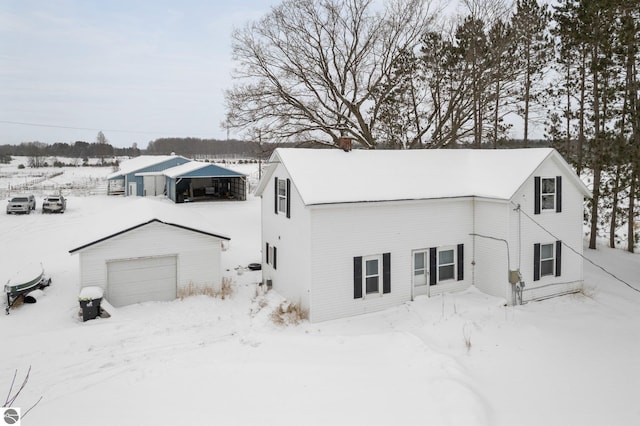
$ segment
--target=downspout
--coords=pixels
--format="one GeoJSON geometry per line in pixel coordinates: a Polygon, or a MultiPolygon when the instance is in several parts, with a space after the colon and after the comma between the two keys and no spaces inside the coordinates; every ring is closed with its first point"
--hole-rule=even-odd
{"type": "Polygon", "coordinates": [[[509,280],[512,285],[514,294],[514,298],[513,303],[523,305],[523,291],[525,284],[520,273],[521,269],[522,245],[521,217],[522,213],[520,204],[517,204],[515,209],[518,213],[518,248],[517,283],[512,281],[516,281],[516,276],[509,280]]]}
{"type": "Polygon", "coordinates": [[[476,261],[475,263],[476,251],[476,199],[475,195],[472,199],[472,240],[472,263],[471,261],[472,269],[471,267],[472,274],[471,281],[471,285],[475,286],[476,283],[475,278],[475,269],[476,261]]]}
{"type": "Polygon", "coordinates": [[[509,243],[506,239],[485,235],[475,233],[469,234],[476,237],[484,238],[505,243],[507,255],[508,277],[510,284],[512,284],[512,304],[523,304],[522,297],[522,291],[524,286],[524,282],[522,281],[521,274],[519,269],[511,270],[510,265],[510,252],[509,243]]]}
{"type": "Polygon", "coordinates": [[[519,203],[516,208],[516,209],[518,213],[518,270],[522,269],[521,268],[522,245],[521,230],[521,207],[519,203]]]}

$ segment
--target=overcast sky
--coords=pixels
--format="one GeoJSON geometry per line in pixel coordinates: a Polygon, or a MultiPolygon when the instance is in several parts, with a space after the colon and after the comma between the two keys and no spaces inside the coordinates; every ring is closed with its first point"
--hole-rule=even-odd
{"type": "Polygon", "coordinates": [[[230,75],[232,67],[230,41],[231,30],[266,14],[277,0],[236,0],[230,1],[186,0],[0,0],[0,144],[16,144],[29,141],[73,143],[78,140],[93,142],[101,129],[112,145],[124,147],[137,143],[140,148],[146,148],[148,142],[158,138],[174,136],[224,139],[227,135],[220,125],[224,118],[224,90],[232,85],[230,75]]]}

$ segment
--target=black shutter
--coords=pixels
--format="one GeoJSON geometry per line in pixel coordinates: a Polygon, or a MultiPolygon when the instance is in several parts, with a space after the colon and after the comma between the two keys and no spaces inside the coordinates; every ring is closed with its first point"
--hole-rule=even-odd
{"type": "Polygon", "coordinates": [[[354,277],[353,281],[354,289],[354,299],[362,298],[362,257],[353,257],[354,269],[354,277]]]}
{"type": "Polygon", "coordinates": [[[534,179],[534,214],[540,214],[541,210],[540,202],[541,194],[541,180],[539,176],[535,176],[534,179]]]}
{"type": "Polygon", "coordinates": [[[292,217],[290,215],[290,208],[291,202],[290,204],[291,196],[290,192],[291,190],[291,183],[290,179],[286,179],[286,217],[288,218],[292,217]]]}
{"type": "Polygon", "coordinates": [[[274,270],[277,269],[277,249],[274,245],[273,247],[273,266],[274,270]]]}
{"type": "Polygon", "coordinates": [[[560,213],[561,211],[562,213],[562,177],[557,175],[556,180],[556,212],[560,213]]]}
{"type": "Polygon", "coordinates": [[[390,261],[390,253],[384,253],[383,256],[383,293],[391,293],[390,261]]]}
{"type": "Polygon", "coordinates": [[[275,187],[274,194],[274,198],[275,214],[278,214],[278,179],[276,176],[274,179],[275,187]]]}
{"type": "Polygon", "coordinates": [[[558,240],[556,243],[555,264],[555,276],[557,277],[561,276],[561,252],[562,242],[558,240]]]}
{"type": "Polygon", "coordinates": [[[437,282],[437,250],[435,247],[429,249],[429,285],[435,285],[437,282]]]}
{"type": "Polygon", "coordinates": [[[534,244],[534,263],[533,267],[534,275],[533,280],[536,281],[540,280],[540,258],[541,254],[540,249],[540,245],[541,244],[538,243],[534,244]]]}
{"type": "Polygon", "coordinates": [[[267,241],[266,246],[266,263],[269,264],[269,244],[267,241]]]}
{"type": "Polygon", "coordinates": [[[460,281],[464,280],[464,245],[462,244],[458,244],[457,247],[457,280],[460,281]]]}

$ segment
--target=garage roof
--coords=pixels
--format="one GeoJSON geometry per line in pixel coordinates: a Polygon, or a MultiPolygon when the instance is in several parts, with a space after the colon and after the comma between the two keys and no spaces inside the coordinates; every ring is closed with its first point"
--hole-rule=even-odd
{"type": "Polygon", "coordinates": [[[225,240],[231,240],[228,236],[215,232],[205,216],[193,211],[187,211],[176,208],[173,203],[169,204],[164,200],[157,200],[146,198],[137,198],[114,209],[103,212],[102,217],[92,217],[92,222],[99,223],[100,226],[87,227],[93,231],[84,235],[81,240],[76,242],[75,247],[68,251],[73,254],[91,246],[154,222],[157,222],[194,232],[225,240]]]}
{"type": "Polygon", "coordinates": [[[242,177],[247,175],[210,163],[196,161],[192,161],[187,163],[167,169],[162,173],[171,178],[186,178],[209,177],[242,177]]]}

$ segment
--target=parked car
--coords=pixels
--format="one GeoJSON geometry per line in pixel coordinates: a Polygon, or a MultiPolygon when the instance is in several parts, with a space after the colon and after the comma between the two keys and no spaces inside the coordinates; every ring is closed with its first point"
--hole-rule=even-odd
{"type": "Polygon", "coordinates": [[[66,199],[61,195],[56,196],[48,196],[43,200],[42,211],[44,213],[63,213],[66,208],[66,199]]]}
{"type": "Polygon", "coordinates": [[[17,213],[23,213],[30,214],[31,210],[35,210],[35,197],[32,195],[22,195],[20,196],[16,196],[10,199],[7,205],[6,210],[6,214],[17,213]]]}

